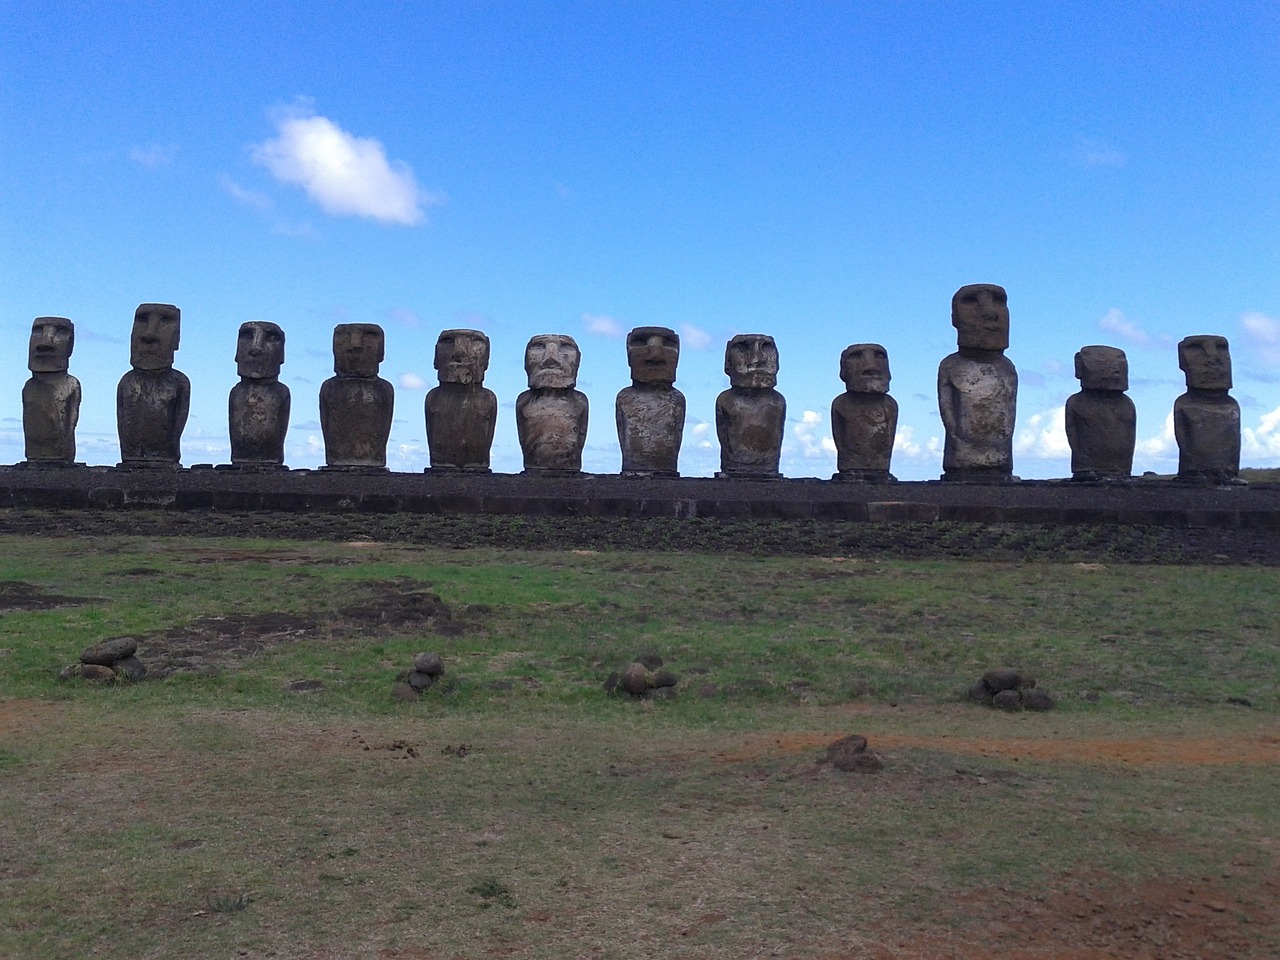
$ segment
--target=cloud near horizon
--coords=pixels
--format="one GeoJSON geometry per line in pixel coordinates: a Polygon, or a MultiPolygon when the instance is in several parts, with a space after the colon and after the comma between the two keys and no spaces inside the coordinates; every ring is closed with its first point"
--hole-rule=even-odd
{"type": "Polygon", "coordinates": [[[1241,315],[1240,324],[1243,330],[1245,339],[1249,343],[1253,357],[1260,357],[1269,365],[1280,365],[1280,321],[1258,311],[1252,311],[1241,315]]]}
{"type": "Polygon", "coordinates": [[[316,115],[305,102],[275,116],[278,136],[250,148],[252,161],[266,168],[279,182],[301,186],[310,198],[330,215],[363,217],[387,224],[414,226],[425,221],[425,208],[440,201],[417,185],[411,166],[401,161],[389,161],[382,143],[375,139],[356,137],[325,117],[316,115]]]}
{"type": "Polygon", "coordinates": [[[621,323],[611,316],[583,313],[581,318],[586,330],[590,333],[617,339],[626,336],[626,331],[621,323]]]}

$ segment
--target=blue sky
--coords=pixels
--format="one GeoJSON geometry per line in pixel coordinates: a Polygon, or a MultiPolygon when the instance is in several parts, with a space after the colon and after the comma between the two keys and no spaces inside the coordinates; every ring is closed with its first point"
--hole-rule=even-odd
{"type": "Polygon", "coordinates": [[[1184,387],[1175,350],[1180,337],[1211,332],[1229,337],[1244,425],[1244,466],[1280,465],[1280,7],[1273,3],[324,3],[0,3],[0,314],[10,373],[0,404],[0,463],[22,460],[21,393],[31,319],[60,314],[77,323],[71,370],[83,383],[78,456],[91,463],[117,463],[114,385],[129,368],[128,330],[138,302],[175,302],[184,312],[178,366],[193,382],[184,464],[229,462],[226,408],[239,323],[256,318],[280,323],[289,339],[282,378],[294,395],[286,462],[300,468],[324,462],[317,403],[336,322],[379,322],[388,336],[382,375],[397,385],[389,466],[415,472],[427,465],[423,407],[438,331],[479,326],[494,344],[488,380],[502,405],[492,464],[505,473],[521,469],[512,405],[524,385],[523,347],[532,334],[570,333],[582,347],[580,385],[593,405],[584,467],[597,473],[620,469],[612,400],[629,381],[622,335],[634,325],[670,325],[684,337],[678,385],[689,401],[682,473],[708,476],[719,464],[712,417],[731,335],[768,332],[778,341],[789,422],[782,467],[787,476],[828,476],[836,469],[828,422],[844,345],[872,340],[888,347],[901,420],[892,470],[902,479],[934,479],[941,473],[941,427],[935,393],[937,362],[955,349],[949,298],[964,283],[997,282],[1009,290],[1012,358],[1021,376],[1014,472],[1027,478],[1070,475],[1061,415],[1079,346],[1101,342],[1127,350],[1138,420],[1136,471],[1177,469],[1168,414],[1184,387]]]}

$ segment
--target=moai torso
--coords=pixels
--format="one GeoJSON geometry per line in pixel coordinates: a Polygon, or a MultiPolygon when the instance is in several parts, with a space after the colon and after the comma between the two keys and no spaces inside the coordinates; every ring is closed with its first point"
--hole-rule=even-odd
{"type": "Polygon", "coordinates": [[[519,395],[516,402],[517,429],[526,473],[579,473],[581,468],[589,417],[588,397],[575,389],[580,357],[576,342],[570,337],[562,335],[540,335],[531,338],[526,348],[525,366],[530,388],[519,395]]]}
{"type": "Polygon", "coordinates": [[[489,472],[490,454],[496,426],[498,405],[496,395],[482,385],[490,351],[488,336],[477,330],[445,330],[440,335],[436,344],[435,365],[441,382],[426,395],[424,410],[431,468],[489,472]]]}
{"type": "Polygon", "coordinates": [[[241,380],[232,389],[229,396],[229,426],[232,464],[247,467],[283,467],[285,439],[289,423],[291,396],[287,386],[279,382],[278,376],[284,357],[284,334],[277,324],[261,321],[252,321],[242,324],[238,335],[236,361],[241,380]]]}
{"type": "Polygon", "coordinates": [[[172,304],[141,304],[136,311],[131,338],[131,370],[122,377],[117,390],[117,421],[123,466],[178,466],[180,462],[180,439],[187,420],[190,401],[190,382],[186,376],[171,366],[180,341],[180,311],[172,304]]]}
{"type": "Polygon", "coordinates": [[[33,322],[29,348],[29,368],[33,374],[22,390],[23,422],[26,460],[33,464],[74,464],[76,450],[75,433],[81,399],[81,388],[78,380],[67,372],[74,343],[74,326],[69,319],[58,317],[40,317],[33,322]]]}
{"type": "Polygon", "coordinates": [[[1075,356],[1075,373],[1083,389],[1067,399],[1064,414],[1065,430],[1072,453],[1071,465],[1074,479],[1121,479],[1130,477],[1136,441],[1136,408],[1124,392],[1128,387],[1128,364],[1124,352],[1117,348],[1100,345],[1084,346],[1075,356]]]}
{"type": "Polygon", "coordinates": [[[731,387],[717,396],[715,408],[716,429],[721,449],[721,468],[719,476],[730,478],[772,479],[779,477],[780,457],[785,428],[786,402],[782,394],[774,389],[779,367],[778,351],[772,337],[755,334],[734,336],[726,346],[725,372],[730,376],[731,387]]]}
{"type": "Polygon", "coordinates": [[[320,393],[320,414],[327,468],[368,468],[385,469],[387,448],[394,411],[394,389],[391,383],[377,376],[378,367],[384,357],[385,343],[382,328],[374,324],[340,324],[334,330],[335,376],[323,382],[320,393]]]}
{"type": "Polygon", "coordinates": [[[683,437],[686,408],[685,396],[674,387],[679,351],[679,337],[672,329],[660,327],[640,327],[628,334],[627,349],[633,384],[618,392],[615,404],[616,423],[622,457],[621,472],[626,475],[645,476],[678,476],[678,459],[683,437]]]}
{"type": "Polygon", "coordinates": [[[1228,341],[1220,336],[1202,335],[1184,338],[1179,344],[1180,367],[1185,371],[1188,390],[1174,403],[1174,430],[1179,452],[1179,479],[1233,482],[1238,479],[1241,441],[1240,405],[1227,393],[1233,384],[1228,341]]]}

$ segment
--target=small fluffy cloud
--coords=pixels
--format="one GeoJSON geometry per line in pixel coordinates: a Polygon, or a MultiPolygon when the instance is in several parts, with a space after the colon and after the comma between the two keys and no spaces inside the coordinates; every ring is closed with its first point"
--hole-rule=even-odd
{"type": "Polygon", "coordinates": [[[614,338],[623,338],[627,333],[620,322],[610,316],[588,314],[583,313],[582,321],[588,332],[594,334],[614,338]]]}
{"type": "Polygon", "coordinates": [[[1124,152],[1102,141],[1083,137],[1077,137],[1074,154],[1076,161],[1083,166],[1092,168],[1105,167],[1117,168],[1126,165],[1127,157],[1124,152]]]}
{"type": "Polygon", "coordinates": [[[800,421],[792,425],[792,433],[800,448],[800,454],[806,458],[828,457],[836,453],[835,443],[831,437],[822,435],[820,428],[824,417],[816,411],[805,410],[802,415],[800,421]]]}
{"type": "Polygon", "coordinates": [[[418,391],[427,389],[429,385],[428,381],[418,374],[412,372],[400,373],[398,379],[398,384],[402,389],[414,391],[418,391]]]}
{"type": "Polygon", "coordinates": [[[690,348],[699,350],[708,348],[712,342],[710,334],[694,325],[684,324],[679,329],[682,345],[690,348]]]}
{"type": "Polygon", "coordinates": [[[260,210],[269,210],[273,205],[270,198],[264,194],[243,187],[229,177],[224,175],[219,178],[219,183],[223,190],[230,198],[243,205],[260,210]]]}
{"type": "Polygon", "coordinates": [[[1245,313],[1239,320],[1246,340],[1251,347],[1253,356],[1260,358],[1270,365],[1280,364],[1280,321],[1257,311],[1245,313]]]}
{"type": "Polygon", "coordinates": [[[1060,406],[1050,410],[1039,412],[1027,418],[1023,426],[1016,431],[1014,442],[1015,453],[1046,459],[1056,459],[1069,458],[1071,453],[1065,431],[1065,407],[1060,406]]]}
{"type": "Polygon", "coordinates": [[[1260,417],[1258,428],[1242,428],[1242,456],[1249,458],[1280,458],[1280,406],[1260,417]]]}
{"type": "Polygon", "coordinates": [[[1113,334],[1128,344],[1141,347],[1166,346],[1173,342],[1167,334],[1152,335],[1137,323],[1130,320],[1117,308],[1113,308],[1097,321],[1098,328],[1104,332],[1113,334]]]}
{"type": "Polygon", "coordinates": [[[438,201],[417,184],[412,169],[402,161],[389,161],[382,144],[375,139],[356,137],[325,117],[316,115],[302,106],[281,113],[276,119],[278,136],[252,147],[251,158],[283,183],[299,185],[327,214],[366,217],[382,223],[412,226],[424,222],[424,208],[438,201]]]}
{"type": "Polygon", "coordinates": [[[174,146],[148,145],[146,146],[136,146],[130,149],[129,156],[132,161],[147,169],[155,169],[170,165],[178,149],[174,146]]]}
{"type": "Polygon", "coordinates": [[[1172,410],[1165,418],[1161,432],[1155,436],[1138,440],[1135,449],[1136,455],[1144,458],[1158,460],[1177,456],[1177,448],[1172,410]]]}
{"type": "Polygon", "coordinates": [[[914,437],[915,431],[914,427],[907,425],[899,428],[895,436],[894,447],[894,455],[911,459],[923,459],[940,460],[943,452],[943,439],[933,435],[923,442],[917,442],[914,437]]]}

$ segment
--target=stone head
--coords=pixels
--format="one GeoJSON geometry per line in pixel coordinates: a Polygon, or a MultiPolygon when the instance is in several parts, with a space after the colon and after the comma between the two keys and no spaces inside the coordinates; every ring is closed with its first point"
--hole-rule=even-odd
{"type": "Polygon", "coordinates": [[[774,340],[771,336],[756,334],[735,335],[727,344],[725,358],[725,372],[729,377],[732,386],[737,388],[772,389],[776,384],[779,362],[779,354],[774,340]]]}
{"type": "Polygon", "coordinates": [[[135,369],[158,370],[172,367],[175,353],[179,346],[180,334],[180,309],[171,304],[143,303],[136,309],[131,335],[131,364],[135,369]]]}
{"type": "Polygon", "coordinates": [[[264,321],[250,321],[242,324],[238,331],[236,358],[238,376],[256,379],[272,379],[279,376],[281,366],[284,361],[285,337],[283,330],[275,323],[264,321]]]}
{"type": "Polygon", "coordinates": [[[1187,387],[1192,389],[1215,390],[1229,390],[1232,386],[1232,373],[1228,342],[1225,337],[1213,335],[1197,335],[1184,338],[1178,345],[1179,366],[1185,373],[1187,387]]]}
{"type": "Polygon", "coordinates": [[[546,334],[532,337],[526,346],[524,362],[530,389],[570,389],[575,388],[580,361],[580,352],[575,340],[568,335],[546,334]]]}
{"type": "Polygon", "coordinates": [[[1009,346],[1009,315],[1006,290],[1002,287],[992,284],[972,284],[961,287],[954,295],[952,302],[952,325],[956,328],[958,346],[962,348],[1001,351],[1009,346]]]}
{"type": "Polygon", "coordinates": [[[840,359],[840,376],[849,391],[855,393],[884,394],[888,392],[891,377],[886,349],[881,344],[864,343],[850,345],[842,351],[840,359]]]}
{"type": "Polygon", "coordinates": [[[679,336],[667,327],[635,327],[627,336],[627,354],[633,383],[656,383],[670,385],[674,383],[679,356],[680,343],[679,336]]]}
{"type": "Polygon", "coordinates": [[[1075,356],[1075,374],[1083,389],[1123,391],[1128,389],[1129,385],[1127,356],[1124,351],[1114,347],[1098,345],[1084,346],[1075,356]]]}
{"type": "Polygon", "coordinates": [[[33,321],[29,345],[29,370],[33,372],[64,372],[68,370],[70,357],[74,346],[74,324],[68,319],[60,317],[40,317],[33,321]]]}
{"type": "Polygon", "coordinates": [[[440,383],[478,384],[483,383],[490,357],[490,340],[482,331],[471,329],[451,329],[440,332],[435,348],[434,363],[440,383]]]}
{"type": "Polygon", "coordinates": [[[385,339],[383,330],[378,324],[362,323],[348,323],[335,326],[333,337],[334,369],[338,377],[369,378],[376,377],[385,352],[385,339]]]}

